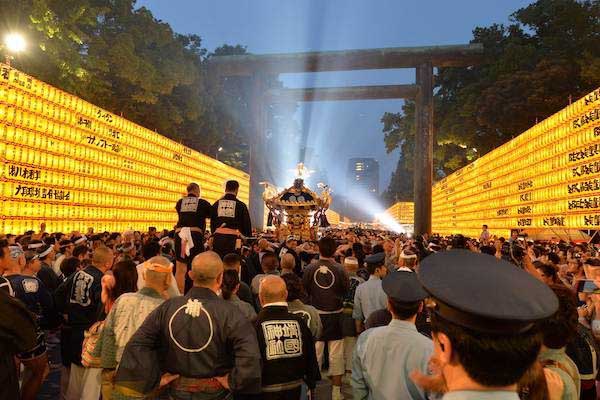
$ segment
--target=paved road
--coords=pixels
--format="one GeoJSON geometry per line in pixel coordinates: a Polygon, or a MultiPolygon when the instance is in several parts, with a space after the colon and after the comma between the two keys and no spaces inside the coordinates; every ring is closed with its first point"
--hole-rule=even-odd
{"type": "Polygon", "coordinates": [[[50,364],[50,372],[41,389],[37,397],[38,400],[55,400],[59,399],[60,393],[60,374],[62,363],[61,365],[60,342],[60,334],[57,330],[56,332],[46,332],[46,339],[48,352],[48,356],[50,364]]]}

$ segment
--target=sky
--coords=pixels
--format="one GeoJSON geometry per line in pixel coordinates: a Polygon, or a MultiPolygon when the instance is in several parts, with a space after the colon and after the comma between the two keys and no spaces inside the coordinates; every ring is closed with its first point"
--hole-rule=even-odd
{"type": "MultiPolygon", "coordinates": [[[[523,0],[239,0],[138,0],[137,6],[145,6],[159,19],[169,23],[176,32],[186,34],[198,34],[203,40],[203,46],[210,51],[224,44],[240,44],[246,46],[249,52],[256,54],[454,44],[467,44],[472,37],[472,30],[477,26],[488,26],[494,23],[507,23],[511,13],[532,2],[523,0]]],[[[295,118],[308,135],[308,146],[315,149],[316,158],[306,160],[309,168],[319,168],[323,170],[334,190],[344,190],[344,179],[348,159],[352,157],[375,157],[380,163],[380,191],[386,190],[400,152],[386,153],[380,119],[385,112],[397,112],[401,110],[402,100],[372,100],[368,101],[352,101],[300,103],[295,118]]],[[[286,87],[342,86],[415,83],[414,69],[402,69],[304,74],[282,74],[280,77],[286,87]]],[[[297,160],[290,160],[290,169],[297,160]]]]}

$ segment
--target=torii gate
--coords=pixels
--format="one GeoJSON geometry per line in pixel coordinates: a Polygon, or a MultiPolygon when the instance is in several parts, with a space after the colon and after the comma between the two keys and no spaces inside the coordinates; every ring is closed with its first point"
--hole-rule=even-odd
{"type": "Polygon", "coordinates": [[[435,135],[433,129],[433,67],[464,67],[476,64],[483,52],[483,45],[479,44],[393,48],[282,54],[226,56],[213,56],[209,61],[210,72],[218,77],[249,76],[253,78],[252,91],[249,101],[253,118],[254,138],[251,142],[250,155],[250,210],[254,226],[262,227],[264,209],[260,182],[265,180],[265,169],[262,161],[265,156],[266,108],[271,101],[282,96],[300,101],[325,101],[404,98],[415,99],[416,107],[415,167],[414,172],[415,234],[431,233],[431,208],[433,173],[433,143],[435,135]],[[266,85],[270,76],[286,73],[297,73],[382,69],[397,69],[401,68],[416,68],[416,85],[367,86],[330,88],[310,88],[269,90],[266,85]]]}

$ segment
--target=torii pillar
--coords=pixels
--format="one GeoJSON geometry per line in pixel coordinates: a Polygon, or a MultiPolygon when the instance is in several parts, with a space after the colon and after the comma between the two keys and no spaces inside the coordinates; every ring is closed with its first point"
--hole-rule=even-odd
{"type": "Polygon", "coordinates": [[[418,235],[431,232],[432,226],[432,217],[433,149],[434,138],[433,119],[433,67],[430,62],[420,64],[416,68],[416,83],[419,88],[417,94],[415,104],[416,127],[414,165],[414,233],[418,235]]]}
{"type": "Polygon", "coordinates": [[[267,90],[267,75],[257,71],[253,75],[251,93],[249,104],[254,133],[249,148],[249,171],[250,177],[249,210],[253,226],[263,228],[264,212],[264,205],[260,183],[266,180],[265,157],[269,157],[266,151],[267,111],[267,104],[265,97],[267,90]]]}

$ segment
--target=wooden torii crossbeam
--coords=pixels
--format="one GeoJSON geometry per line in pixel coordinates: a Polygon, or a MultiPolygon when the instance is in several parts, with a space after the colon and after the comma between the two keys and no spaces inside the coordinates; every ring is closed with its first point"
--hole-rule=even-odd
{"type": "Polygon", "coordinates": [[[382,86],[368,86],[334,87],[302,88],[269,90],[266,94],[266,100],[270,102],[275,102],[281,99],[303,102],[320,101],[334,101],[383,99],[411,99],[415,98],[418,91],[418,85],[386,85],[382,86]]]}
{"type": "Polygon", "coordinates": [[[220,76],[246,76],[253,75],[259,72],[267,74],[317,72],[381,69],[413,68],[424,63],[429,63],[437,67],[458,67],[476,64],[482,52],[483,46],[479,44],[469,44],[467,45],[457,45],[410,47],[331,51],[257,55],[221,56],[212,57],[209,62],[220,76]]]}
{"type": "Polygon", "coordinates": [[[255,227],[262,227],[264,211],[260,183],[265,177],[265,142],[267,106],[283,96],[299,101],[328,101],[403,98],[414,98],[416,105],[416,122],[414,185],[415,221],[415,234],[431,233],[431,201],[433,177],[433,67],[463,67],[477,64],[483,52],[482,44],[391,48],[282,54],[223,56],[214,56],[209,59],[210,73],[218,77],[249,76],[253,79],[252,91],[249,101],[253,118],[254,134],[250,151],[250,210],[255,227]],[[416,68],[416,85],[363,86],[338,88],[315,88],[270,90],[267,86],[268,78],[283,73],[295,73],[383,69],[396,69],[401,68],[416,68]]]}

